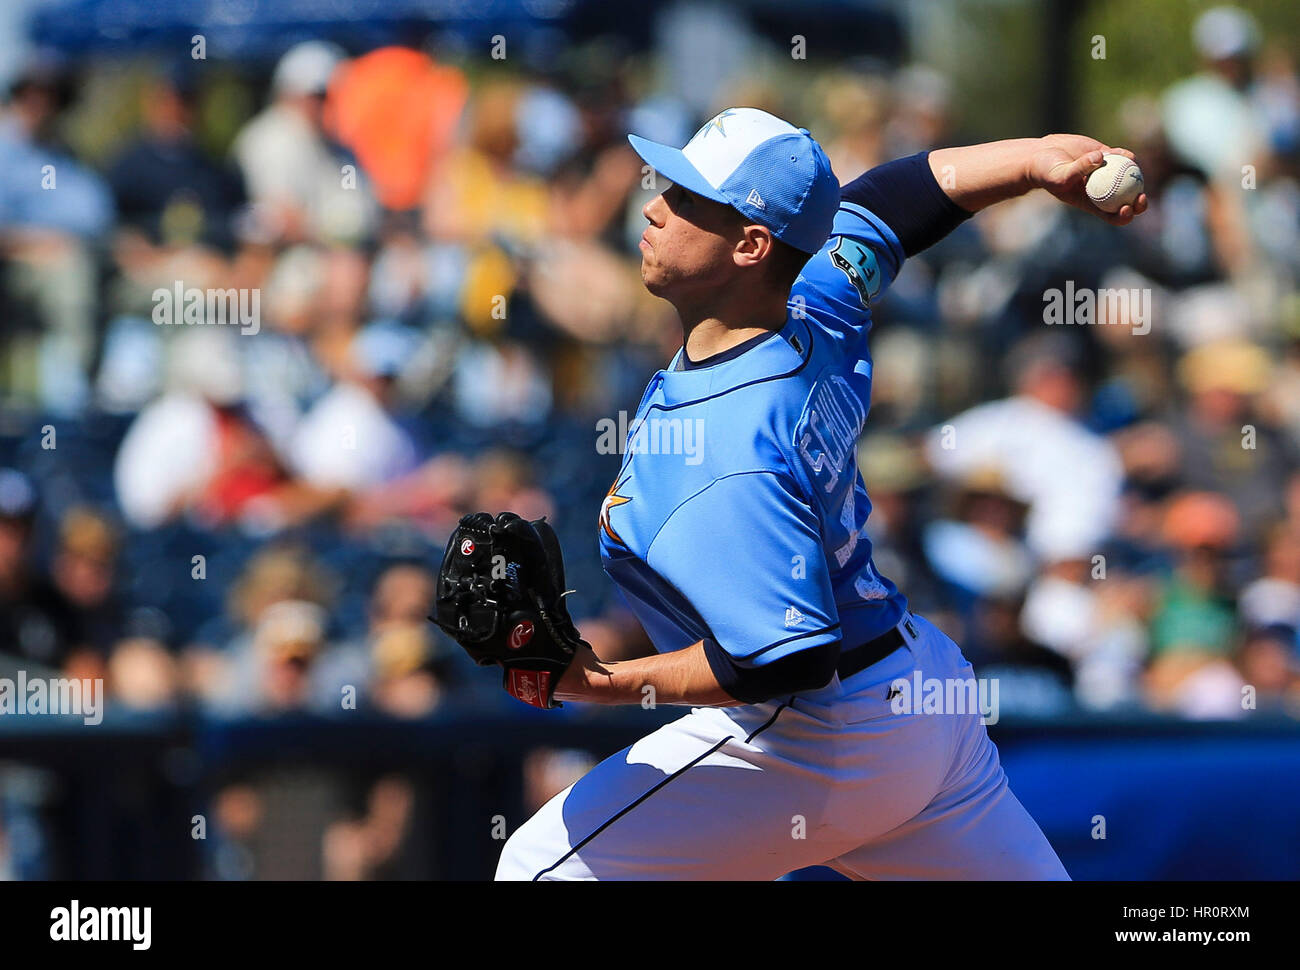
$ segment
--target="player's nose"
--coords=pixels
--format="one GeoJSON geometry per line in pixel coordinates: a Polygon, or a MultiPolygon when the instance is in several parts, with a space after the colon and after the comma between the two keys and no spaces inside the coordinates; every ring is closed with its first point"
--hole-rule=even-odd
{"type": "Polygon", "coordinates": [[[661,192],[650,200],[642,207],[642,215],[652,224],[658,228],[662,227],[664,223],[664,215],[667,211],[667,205],[661,192]]]}

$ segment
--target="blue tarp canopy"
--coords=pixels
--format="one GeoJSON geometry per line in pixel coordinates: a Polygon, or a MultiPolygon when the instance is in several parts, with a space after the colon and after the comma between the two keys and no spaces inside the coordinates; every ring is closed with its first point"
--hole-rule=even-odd
{"type": "Polygon", "coordinates": [[[33,15],[31,37],[37,44],[68,52],[123,52],[154,48],[187,49],[195,33],[204,35],[208,58],[272,56],[298,40],[309,38],[333,39],[354,51],[422,36],[432,24],[470,40],[517,30],[529,31],[567,25],[582,8],[593,6],[588,0],[71,0],[67,3],[39,8],[33,15]]]}
{"type": "MultiPolygon", "coordinates": [[[[122,53],[153,49],[186,50],[196,32],[204,35],[208,58],[249,60],[274,57],[299,40],[317,38],[333,40],[355,54],[384,44],[420,42],[433,28],[460,43],[486,44],[498,32],[517,42],[553,44],[606,34],[619,35],[631,48],[649,43],[654,19],[668,4],[613,2],[609,0],[70,0],[35,10],[31,34],[35,43],[70,53],[122,53]]],[[[809,47],[826,54],[895,58],[904,47],[898,13],[881,0],[739,0],[733,5],[747,15],[757,30],[787,45],[793,33],[805,36],[809,47]]]]}

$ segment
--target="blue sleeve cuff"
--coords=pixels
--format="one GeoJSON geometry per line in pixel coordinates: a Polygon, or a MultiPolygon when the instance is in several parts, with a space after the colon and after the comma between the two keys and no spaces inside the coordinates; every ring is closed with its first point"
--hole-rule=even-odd
{"type": "Polygon", "coordinates": [[[759,703],[781,696],[824,687],[832,679],[839,656],[840,641],[835,640],[796,652],[761,666],[741,667],[713,638],[704,638],[703,645],[710,667],[720,686],[734,699],[747,703],[759,703]]]}
{"type": "Polygon", "coordinates": [[[936,243],[973,214],[954,203],[939,185],[928,163],[928,150],[876,166],[841,188],[841,199],[870,211],[890,227],[899,240],[906,256],[910,257],[936,243]]]}

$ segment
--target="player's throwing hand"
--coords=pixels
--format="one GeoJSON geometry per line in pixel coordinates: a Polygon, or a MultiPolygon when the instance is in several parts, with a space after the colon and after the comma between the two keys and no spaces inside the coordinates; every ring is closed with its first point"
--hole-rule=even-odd
{"type": "Polygon", "coordinates": [[[1086,194],[1087,177],[1102,166],[1104,154],[1119,154],[1133,160],[1134,154],[1126,149],[1109,147],[1090,137],[1072,134],[1053,134],[1042,138],[1042,147],[1031,155],[1027,175],[1032,186],[1044,189],[1062,201],[1116,225],[1125,225],[1148,208],[1145,192],[1137,197],[1133,205],[1125,205],[1114,213],[1103,212],[1086,194]]]}

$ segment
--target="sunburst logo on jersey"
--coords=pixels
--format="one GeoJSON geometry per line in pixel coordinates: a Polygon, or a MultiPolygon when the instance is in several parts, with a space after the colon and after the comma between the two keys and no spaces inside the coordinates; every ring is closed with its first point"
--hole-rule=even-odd
{"type": "Polygon", "coordinates": [[[610,520],[610,515],[613,508],[630,502],[631,498],[618,495],[618,489],[625,485],[628,480],[625,476],[621,481],[617,480],[611,487],[602,503],[599,519],[602,529],[611,540],[626,548],[626,544],[612,527],[610,520]]]}

